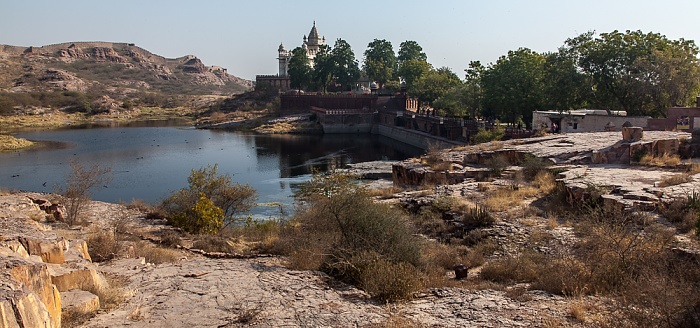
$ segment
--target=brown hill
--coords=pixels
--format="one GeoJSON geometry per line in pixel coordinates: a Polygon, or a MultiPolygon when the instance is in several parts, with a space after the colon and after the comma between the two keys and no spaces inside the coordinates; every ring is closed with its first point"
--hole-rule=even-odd
{"type": "Polygon", "coordinates": [[[200,59],[192,55],[171,59],[154,54],[133,44],[104,42],[71,42],[38,47],[31,47],[0,45],[0,106],[6,109],[21,107],[52,107],[57,108],[75,106],[77,94],[86,94],[90,100],[107,95],[121,106],[149,102],[155,103],[154,98],[166,99],[173,95],[219,95],[228,96],[242,92],[252,87],[253,82],[229,74],[225,68],[214,66],[205,66],[200,59]],[[49,102],[46,95],[38,96],[38,94],[51,94],[49,102]]]}

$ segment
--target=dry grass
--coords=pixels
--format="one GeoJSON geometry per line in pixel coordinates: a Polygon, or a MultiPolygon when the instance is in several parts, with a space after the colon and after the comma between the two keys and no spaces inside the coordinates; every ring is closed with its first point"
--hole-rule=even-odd
{"type": "Polygon", "coordinates": [[[122,244],[116,237],[114,231],[110,230],[95,230],[89,234],[86,240],[90,256],[94,262],[101,262],[113,259],[119,256],[122,252],[122,244]]]}
{"type": "Polygon", "coordinates": [[[489,209],[496,211],[504,211],[512,208],[516,206],[521,205],[524,200],[536,196],[546,195],[552,192],[556,189],[556,184],[553,175],[545,170],[537,174],[529,186],[522,187],[515,185],[508,187],[501,187],[487,192],[487,197],[484,203],[489,209]]]}
{"type": "Polygon", "coordinates": [[[674,167],[680,164],[681,162],[679,155],[675,154],[669,154],[665,153],[660,156],[655,156],[651,154],[647,154],[641,157],[639,164],[647,166],[664,167],[674,167]]]}
{"type": "Polygon", "coordinates": [[[12,136],[8,135],[0,135],[0,152],[5,151],[11,151],[18,150],[31,147],[34,143],[23,138],[16,138],[12,136]]]}
{"type": "Polygon", "coordinates": [[[655,184],[659,187],[667,187],[681,184],[691,182],[693,181],[693,176],[687,173],[678,173],[680,174],[676,174],[664,177],[662,180],[655,184]]]}
{"type": "Polygon", "coordinates": [[[405,191],[405,189],[400,187],[394,186],[389,186],[387,187],[368,190],[369,195],[372,197],[376,197],[380,199],[389,199],[393,198],[395,194],[405,191]]]}
{"type": "Polygon", "coordinates": [[[164,248],[152,245],[151,243],[141,241],[134,244],[134,255],[137,257],[145,257],[146,262],[156,264],[169,263],[173,263],[178,261],[182,256],[181,252],[173,249],[164,248]]]}

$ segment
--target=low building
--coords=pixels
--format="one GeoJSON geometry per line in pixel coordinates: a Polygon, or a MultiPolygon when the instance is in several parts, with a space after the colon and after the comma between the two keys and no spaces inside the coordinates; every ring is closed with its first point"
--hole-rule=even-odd
{"type": "Polygon", "coordinates": [[[533,130],[539,130],[544,129],[551,131],[565,133],[584,132],[621,131],[624,124],[628,122],[633,126],[647,128],[650,117],[646,116],[627,116],[626,111],[611,111],[595,109],[578,109],[580,110],[565,111],[561,112],[557,111],[534,111],[532,126],[533,130]]]}

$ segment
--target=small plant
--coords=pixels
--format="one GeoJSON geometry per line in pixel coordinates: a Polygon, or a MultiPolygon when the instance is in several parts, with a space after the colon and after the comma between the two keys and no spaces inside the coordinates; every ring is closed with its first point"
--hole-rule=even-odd
{"type": "Polygon", "coordinates": [[[660,156],[656,156],[647,153],[642,156],[638,162],[642,165],[648,166],[665,167],[676,167],[681,163],[680,156],[676,154],[672,154],[664,153],[660,156]]]}
{"type": "Polygon", "coordinates": [[[89,168],[85,168],[83,165],[76,161],[70,162],[71,170],[71,174],[67,177],[66,184],[66,188],[63,192],[59,192],[62,196],[67,209],[67,224],[72,225],[80,222],[82,212],[87,204],[90,200],[90,194],[91,190],[98,186],[102,185],[110,180],[108,175],[111,170],[96,164],[89,168]]]}
{"type": "Polygon", "coordinates": [[[86,242],[88,246],[88,251],[91,257],[94,262],[101,262],[108,261],[117,257],[121,252],[122,246],[115,236],[114,232],[108,230],[106,231],[96,231],[87,238],[86,242]]]}
{"type": "Polygon", "coordinates": [[[213,234],[217,233],[224,223],[223,220],[223,210],[215,205],[204,193],[200,193],[199,200],[195,203],[193,207],[181,213],[175,214],[173,217],[169,218],[169,222],[174,226],[179,227],[190,233],[198,234],[202,233],[209,234],[213,234]]]}
{"type": "Polygon", "coordinates": [[[667,187],[681,184],[691,182],[693,181],[693,176],[687,173],[678,173],[680,174],[675,174],[664,178],[659,182],[657,184],[658,187],[667,187]]]}
{"type": "Polygon", "coordinates": [[[472,208],[469,208],[466,213],[463,214],[462,222],[468,229],[472,229],[476,227],[483,227],[492,225],[496,221],[491,215],[486,207],[477,205],[472,208]]]}
{"type": "Polygon", "coordinates": [[[503,172],[510,164],[508,160],[505,156],[501,155],[497,155],[488,159],[485,164],[489,169],[490,175],[496,177],[500,176],[503,172]]]}

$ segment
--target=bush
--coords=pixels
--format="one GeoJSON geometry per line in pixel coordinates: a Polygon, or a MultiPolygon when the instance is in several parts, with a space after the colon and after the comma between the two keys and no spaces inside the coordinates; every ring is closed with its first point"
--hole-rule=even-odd
{"type": "Polygon", "coordinates": [[[111,170],[107,168],[102,168],[99,164],[95,164],[90,168],[86,168],[77,161],[70,161],[71,173],[67,178],[65,191],[61,192],[63,201],[66,205],[68,217],[67,218],[67,223],[72,225],[80,222],[83,209],[90,200],[90,191],[96,187],[105,183],[110,180],[108,175],[111,170]]]}
{"type": "Polygon", "coordinates": [[[290,263],[304,269],[319,269],[341,280],[364,288],[374,297],[384,300],[394,300],[398,297],[405,297],[420,287],[413,279],[420,276],[417,269],[421,263],[421,242],[413,233],[404,213],[385,204],[375,203],[364,189],[356,184],[347,176],[335,174],[328,176],[316,176],[297,195],[298,199],[304,201],[306,205],[299,209],[291,221],[292,231],[282,242],[290,244],[290,263]],[[383,280],[375,282],[369,281],[372,277],[383,280]],[[370,275],[381,271],[381,276],[370,275]],[[402,277],[410,272],[411,278],[402,277]]]}
{"type": "Polygon", "coordinates": [[[200,192],[199,199],[192,208],[185,210],[184,212],[178,213],[169,218],[169,222],[174,226],[179,227],[190,233],[198,234],[202,233],[211,234],[216,234],[223,225],[223,210],[215,205],[204,193],[200,192]]]}
{"type": "Polygon", "coordinates": [[[217,171],[218,165],[193,170],[188,178],[189,187],[181,189],[171,195],[162,202],[160,207],[170,222],[188,231],[195,233],[217,233],[221,228],[242,220],[239,216],[248,211],[254,206],[257,198],[255,190],[249,185],[244,185],[233,183],[229,175],[219,175],[217,171]]]}
{"type": "Polygon", "coordinates": [[[501,127],[497,126],[490,130],[487,130],[483,128],[479,128],[476,135],[471,136],[470,140],[471,144],[477,144],[501,140],[505,135],[505,130],[501,127]]]}
{"type": "Polygon", "coordinates": [[[112,231],[99,231],[89,236],[86,241],[89,254],[93,262],[104,262],[116,258],[121,251],[121,244],[117,239],[112,231]]]}

